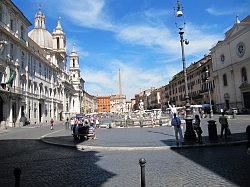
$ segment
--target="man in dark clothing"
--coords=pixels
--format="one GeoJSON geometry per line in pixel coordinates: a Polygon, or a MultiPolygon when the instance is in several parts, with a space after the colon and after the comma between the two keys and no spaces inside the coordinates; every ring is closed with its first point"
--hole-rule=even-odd
{"type": "Polygon", "coordinates": [[[228,121],[226,117],[224,112],[222,112],[222,116],[219,117],[219,121],[221,125],[221,136],[220,136],[222,139],[224,129],[225,131],[225,139],[227,139],[228,131],[228,121]]]}

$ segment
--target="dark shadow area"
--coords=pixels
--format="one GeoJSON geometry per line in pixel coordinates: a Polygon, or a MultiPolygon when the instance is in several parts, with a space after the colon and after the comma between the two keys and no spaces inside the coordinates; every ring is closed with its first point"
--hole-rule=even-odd
{"type": "Polygon", "coordinates": [[[108,180],[115,176],[115,174],[105,170],[98,166],[97,163],[101,158],[98,154],[98,152],[92,151],[79,151],[75,149],[69,149],[62,147],[50,145],[43,143],[39,140],[31,139],[12,139],[10,140],[0,140],[0,186],[14,186],[15,180],[13,172],[14,168],[19,167],[21,170],[21,178],[20,182],[21,186],[101,186],[108,180]]]}
{"type": "Polygon", "coordinates": [[[160,134],[168,136],[175,137],[174,135],[160,132],[154,131],[149,131],[147,132],[153,133],[160,134]]]}
{"type": "MultiPolygon", "coordinates": [[[[172,148],[172,150],[184,157],[185,157],[207,169],[231,182],[240,186],[250,186],[250,180],[249,176],[250,172],[250,156],[246,152],[246,145],[242,145],[234,146],[230,145],[217,147],[191,148],[190,149],[172,148]],[[214,154],[215,151],[218,154],[214,154]]],[[[219,138],[216,142],[228,142],[234,140],[246,140],[245,133],[238,133],[233,135],[227,140],[219,138]]],[[[208,137],[203,137],[203,141],[206,143],[210,142],[208,137]]],[[[169,144],[168,140],[167,142],[163,141],[167,145],[169,144]]]]}
{"type": "MultiPolygon", "coordinates": [[[[226,144],[231,142],[246,141],[247,139],[246,133],[236,133],[231,135],[226,139],[225,139],[223,135],[223,138],[220,138],[219,135],[217,140],[211,140],[210,141],[209,136],[204,136],[202,137],[203,145],[206,144],[210,145],[211,144],[221,144],[225,143],[226,144]]],[[[176,146],[176,142],[175,138],[173,139],[160,140],[162,141],[165,145],[170,146],[176,146]]],[[[195,142],[184,142],[183,145],[200,145],[199,143],[195,142]]],[[[154,132],[154,133],[165,134],[165,133],[158,132],[154,132]]],[[[166,135],[175,137],[172,135],[171,135],[166,134],[166,135]]],[[[198,149],[201,147],[197,147],[198,149]]],[[[176,147],[172,148],[174,149],[176,147]]]]}

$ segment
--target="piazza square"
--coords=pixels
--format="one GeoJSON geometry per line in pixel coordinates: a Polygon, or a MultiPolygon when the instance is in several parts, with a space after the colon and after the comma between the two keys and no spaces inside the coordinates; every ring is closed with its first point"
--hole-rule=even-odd
{"type": "Polygon", "coordinates": [[[249,11],[250,5],[247,0],[220,2],[206,0],[202,1],[165,0],[153,1],[148,0],[134,1],[83,0],[75,1],[58,0],[54,1],[44,0],[1,0],[0,5],[0,174],[0,186],[162,186],[249,186],[250,160],[250,19],[249,11]]]}

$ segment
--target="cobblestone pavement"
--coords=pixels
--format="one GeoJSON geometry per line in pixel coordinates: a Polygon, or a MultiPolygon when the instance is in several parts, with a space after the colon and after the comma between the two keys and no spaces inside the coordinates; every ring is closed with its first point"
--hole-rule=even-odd
{"type": "MultiPolygon", "coordinates": [[[[154,147],[167,146],[176,147],[176,144],[173,127],[169,126],[163,126],[165,127],[145,128],[123,128],[101,129],[97,129],[96,132],[98,139],[94,140],[91,139],[87,141],[81,142],[74,142],[70,131],[61,131],[55,134],[48,135],[44,140],[51,142],[65,144],[74,146],[75,144],[86,146],[91,146],[114,147],[154,147]]],[[[246,142],[246,137],[245,133],[247,125],[250,124],[250,116],[238,116],[235,118],[229,120],[231,132],[234,134],[227,139],[229,140],[221,139],[220,138],[216,141],[210,141],[208,137],[208,133],[207,122],[211,118],[206,118],[202,119],[201,126],[203,130],[203,145],[211,145],[215,144],[220,145],[223,143],[227,144],[233,142],[245,140],[246,142]]],[[[199,144],[195,144],[192,142],[185,142],[184,146],[188,147],[193,145],[197,146],[199,144]]],[[[220,135],[220,126],[217,121],[217,134],[220,135]]],[[[214,116],[214,120],[218,121],[218,116],[214,116]]],[[[185,124],[183,130],[185,133],[185,124]]]]}
{"type": "MultiPolygon", "coordinates": [[[[246,153],[246,146],[238,146],[216,147],[193,149],[184,149],[161,151],[143,151],[123,152],[115,151],[107,152],[81,151],[45,144],[38,140],[40,136],[51,132],[48,127],[40,127],[42,128],[10,129],[9,133],[0,134],[0,186],[14,186],[13,168],[20,167],[22,171],[21,178],[21,186],[111,186],[124,186],[129,187],[140,186],[140,168],[138,162],[139,158],[143,157],[147,160],[146,167],[146,184],[151,187],[172,186],[249,186],[250,158],[246,153]]],[[[64,128],[60,125],[56,125],[54,132],[64,128]]]]}

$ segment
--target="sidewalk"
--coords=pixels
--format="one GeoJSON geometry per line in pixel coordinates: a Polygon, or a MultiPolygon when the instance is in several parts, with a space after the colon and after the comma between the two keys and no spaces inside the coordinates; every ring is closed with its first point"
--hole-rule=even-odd
{"type": "Polygon", "coordinates": [[[245,132],[239,133],[235,133],[228,137],[228,139],[222,139],[218,136],[218,140],[209,140],[208,136],[203,136],[203,144],[200,144],[192,142],[185,142],[181,147],[177,146],[173,132],[172,127],[156,127],[154,128],[136,128],[132,129],[130,128],[101,129],[97,129],[96,133],[98,138],[97,140],[90,139],[82,142],[76,142],[74,141],[70,131],[64,129],[50,134],[41,138],[42,141],[46,143],[63,146],[80,149],[81,150],[95,150],[118,151],[149,150],[165,150],[170,149],[202,147],[223,146],[227,146],[244,144],[248,141],[245,132]]]}

